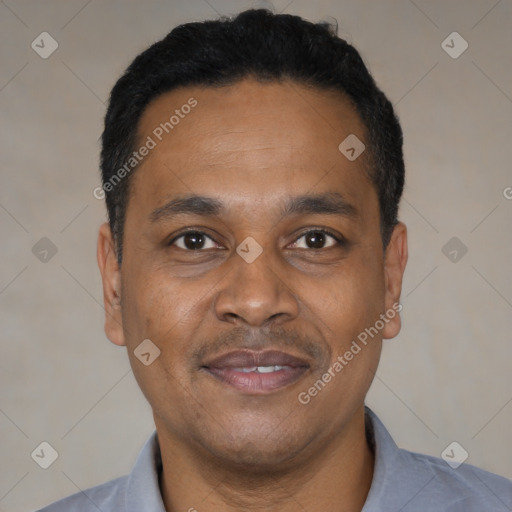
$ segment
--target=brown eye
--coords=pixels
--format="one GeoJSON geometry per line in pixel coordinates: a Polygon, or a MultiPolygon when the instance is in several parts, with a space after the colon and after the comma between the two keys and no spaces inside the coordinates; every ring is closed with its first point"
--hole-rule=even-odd
{"type": "Polygon", "coordinates": [[[324,230],[310,230],[299,237],[294,243],[295,246],[299,248],[312,249],[323,249],[340,244],[339,239],[332,234],[324,230]],[[326,247],[325,245],[329,238],[334,241],[326,247]],[[305,239],[302,246],[298,245],[298,240],[305,239]]]}
{"type": "Polygon", "coordinates": [[[194,251],[207,248],[215,248],[216,246],[215,242],[208,236],[206,234],[199,231],[189,231],[182,234],[172,240],[168,245],[175,245],[183,250],[194,251]],[[209,240],[212,245],[209,247],[205,247],[209,240]]]}

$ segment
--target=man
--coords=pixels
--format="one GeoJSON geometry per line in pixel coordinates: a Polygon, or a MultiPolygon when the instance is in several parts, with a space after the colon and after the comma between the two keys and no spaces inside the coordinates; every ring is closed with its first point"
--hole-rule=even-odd
{"type": "Polygon", "coordinates": [[[396,218],[404,181],[401,128],[389,101],[374,83],[356,50],[322,24],[312,24],[298,17],[251,9],[232,19],[181,25],[136,58],[112,90],[102,141],[102,187],[95,194],[105,195],[110,222],[101,226],[98,241],[98,260],[103,282],[107,336],[114,344],[126,346],[135,377],[153,410],[156,431],[144,447],[130,475],[71,496],[45,508],[44,512],[73,511],[173,512],[182,511],[405,511],[512,511],[512,482],[464,463],[455,470],[439,458],[399,450],[377,416],[363,404],[378,365],[383,340],[395,337],[400,329],[400,293],[407,256],[406,226],[396,218]]]}

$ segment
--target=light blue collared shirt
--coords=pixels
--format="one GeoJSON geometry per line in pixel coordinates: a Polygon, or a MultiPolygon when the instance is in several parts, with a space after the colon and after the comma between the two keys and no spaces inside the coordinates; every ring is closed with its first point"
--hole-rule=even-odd
{"type": "MultiPolygon", "coordinates": [[[[398,448],[386,428],[373,411],[365,407],[367,437],[375,452],[375,462],[373,480],[362,512],[512,512],[512,481],[465,463],[454,469],[440,458],[412,452],[398,448]]],[[[42,509],[38,512],[123,512],[165,512],[159,485],[159,477],[162,465],[156,430],[145,443],[130,474],[65,498],[42,509]]],[[[200,503],[194,506],[201,512],[200,503]]],[[[195,509],[192,502],[190,508],[195,509]]]]}

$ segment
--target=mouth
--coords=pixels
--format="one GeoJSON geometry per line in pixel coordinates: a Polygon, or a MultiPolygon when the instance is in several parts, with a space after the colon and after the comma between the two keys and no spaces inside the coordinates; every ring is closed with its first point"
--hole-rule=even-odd
{"type": "Polygon", "coordinates": [[[309,370],[310,366],[306,360],[281,351],[271,350],[259,352],[248,350],[238,350],[219,356],[201,367],[210,375],[229,386],[246,393],[255,394],[263,394],[271,392],[296,382],[309,370]]]}

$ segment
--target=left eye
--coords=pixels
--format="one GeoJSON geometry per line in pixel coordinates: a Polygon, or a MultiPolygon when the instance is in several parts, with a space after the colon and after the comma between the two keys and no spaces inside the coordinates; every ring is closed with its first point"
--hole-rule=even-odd
{"type": "Polygon", "coordinates": [[[312,248],[317,249],[321,249],[326,248],[324,245],[326,241],[326,238],[331,238],[334,242],[329,247],[340,243],[338,238],[326,231],[322,230],[312,230],[307,232],[302,235],[295,241],[293,245],[300,248],[310,249],[312,248]],[[297,243],[300,239],[304,239],[305,246],[300,247],[297,243]]]}

